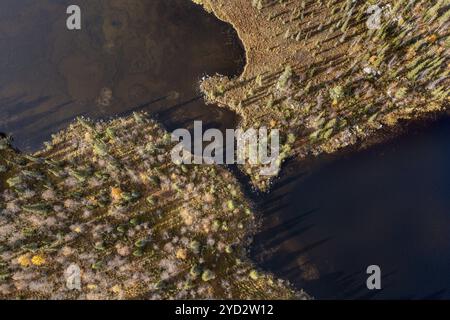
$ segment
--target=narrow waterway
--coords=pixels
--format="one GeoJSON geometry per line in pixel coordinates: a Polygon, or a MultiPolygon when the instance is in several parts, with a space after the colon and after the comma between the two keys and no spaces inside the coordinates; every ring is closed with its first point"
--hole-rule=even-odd
{"type": "Polygon", "coordinates": [[[221,108],[205,105],[199,91],[199,81],[204,76],[218,73],[227,76],[237,76],[242,72],[245,64],[245,52],[236,33],[232,27],[207,13],[199,6],[187,0],[140,0],[126,1],[92,0],[73,1],[65,0],[2,0],[0,4],[0,48],[2,55],[0,62],[0,131],[13,135],[16,147],[24,151],[37,150],[54,133],[64,128],[78,116],[85,116],[97,119],[107,119],[113,116],[125,115],[135,110],[146,110],[161,121],[170,129],[191,126],[194,120],[203,120],[206,126],[224,128],[235,128],[237,119],[234,113],[221,108]],[[82,30],[70,31],[66,28],[67,7],[74,4],[81,8],[82,30]]]}
{"type": "Polygon", "coordinates": [[[283,176],[274,188],[273,192],[258,202],[265,220],[261,231],[255,238],[253,255],[263,268],[289,280],[299,288],[303,288],[318,299],[393,299],[450,298],[450,120],[446,119],[433,124],[429,128],[412,129],[403,136],[383,145],[376,146],[364,151],[343,156],[338,159],[318,159],[315,164],[306,166],[291,164],[284,171],[283,176]],[[381,290],[368,290],[366,268],[374,264],[381,268],[381,290]]]}

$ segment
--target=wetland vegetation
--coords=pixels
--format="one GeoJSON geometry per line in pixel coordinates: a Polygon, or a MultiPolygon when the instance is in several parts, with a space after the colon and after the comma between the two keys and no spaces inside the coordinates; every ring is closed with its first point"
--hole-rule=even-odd
{"type": "Polygon", "coordinates": [[[91,299],[197,299],[213,298],[234,299],[276,299],[308,296],[294,291],[284,282],[258,271],[248,259],[246,248],[257,225],[250,203],[245,199],[235,178],[224,168],[203,165],[188,166],[175,164],[169,160],[173,146],[169,133],[144,114],[136,112],[133,116],[108,122],[93,122],[80,118],[66,130],[56,135],[45,149],[32,155],[24,155],[12,149],[7,138],[0,139],[0,181],[1,187],[0,246],[0,296],[4,298],[91,299]],[[81,290],[71,290],[65,285],[64,274],[71,265],[76,265],[81,271],[81,290]]]}
{"type": "MultiPolygon", "coordinates": [[[[196,0],[192,0],[100,1],[81,1],[90,27],[68,37],[54,26],[64,25],[64,17],[56,14],[66,3],[25,3],[30,7],[19,16],[19,29],[2,28],[0,43],[7,59],[1,61],[0,128],[9,134],[0,136],[0,296],[4,298],[45,299],[310,299],[301,289],[304,285],[320,294],[311,281],[322,281],[323,266],[302,254],[329,242],[325,237],[302,239],[301,244],[283,241],[291,236],[303,236],[302,230],[287,228],[286,224],[296,226],[315,208],[314,198],[324,196],[312,183],[300,186],[298,199],[311,199],[301,216],[296,196],[288,198],[296,206],[287,217],[258,215],[258,208],[265,208],[264,202],[253,201],[250,191],[271,191],[273,180],[259,175],[261,167],[245,164],[236,175],[225,167],[206,165],[181,165],[170,161],[170,129],[191,126],[195,120],[205,120],[209,127],[249,129],[263,126],[282,130],[282,149],[278,163],[291,159],[306,165],[324,154],[333,154],[351,146],[367,146],[400,128],[403,122],[425,120],[447,112],[449,88],[449,4],[444,0],[377,1],[383,13],[376,29],[367,26],[373,1],[330,0],[196,0]],[[81,271],[81,290],[67,288],[66,274],[73,264],[81,271]],[[250,243],[259,230],[256,246],[263,244],[260,253],[251,256],[267,271],[260,270],[249,257],[250,243]],[[270,260],[279,258],[288,269],[273,267],[270,260]],[[28,19],[38,11],[46,22],[28,19]],[[295,287],[266,271],[291,279],[295,287]],[[167,27],[154,28],[155,21],[167,27]]],[[[23,8],[15,1],[0,17],[7,23],[23,8]]],[[[268,196],[270,205],[286,206],[277,202],[287,196],[276,189],[268,196]]],[[[354,278],[329,271],[323,281],[348,281],[354,278]]],[[[355,288],[338,286],[325,292],[334,294],[355,288]]],[[[295,180],[297,168],[280,183],[295,180]]],[[[318,254],[324,262],[328,255],[318,254]]]]}
{"type": "MultiPolygon", "coordinates": [[[[423,119],[446,111],[448,106],[450,41],[448,30],[450,10],[446,0],[427,1],[413,0],[390,1],[313,0],[265,0],[257,1],[235,0],[230,1],[214,0],[199,0],[207,9],[235,27],[246,48],[247,64],[244,72],[237,80],[219,76],[211,77],[201,83],[208,100],[236,111],[242,118],[240,125],[244,129],[257,126],[282,129],[284,136],[284,146],[279,161],[292,157],[301,160],[324,153],[332,153],[352,145],[367,145],[391,128],[396,128],[400,121],[423,119]],[[373,26],[369,25],[374,13],[369,10],[375,3],[380,10],[379,25],[373,26]]],[[[259,189],[267,191],[270,187],[270,179],[259,175],[256,166],[245,165],[242,170],[251,177],[252,183],[259,189]]]]}

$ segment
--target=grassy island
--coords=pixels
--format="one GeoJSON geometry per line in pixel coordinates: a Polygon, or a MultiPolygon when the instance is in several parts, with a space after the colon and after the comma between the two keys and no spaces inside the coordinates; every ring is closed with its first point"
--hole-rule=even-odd
{"type": "MultiPolygon", "coordinates": [[[[283,147],[279,162],[289,157],[294,157],[299,160],[324,153],[333,153],[351,145],[362,146],[380,139],[380,135],[396,129],[402,120],[420,120],[444,112],[448,108],[450,80],[450,40],[449,36],[450,12],[447,0],[356,1],[344,0],[194,0],[221,19],[233,25],[237,31],[246,49],[247,63],[244,73],[234,80],[217,75],[203,81],[202,88],[209,102],[232,109],[243,118],[240,126],[244,129],[263,126],[281,129],[284,136],[283,147]]],[[[258,174],[258,168],[246,165],[241,169],[250,176],[254,185],[262,190],[268,190],[271,180],[258,174]]]]}
{"type": "Polygon", "coordinates": [[[8,138],[2,137],[0,141],[0,265],[0,298],[45,299],[206,299],[265,299],[306,298],[305,294],[296,292],[286,283],[256,269],[247,257],[247,246],[256,227],[255,216],[234,177],[225,169],[212,166],[187,166],[174,164],[169,157],[173,145],[169,134],[158,124],[141,113],[108,122],[95,123],[80,118],[66,130],[55,135],[45,149],[32,155],[20,154],[11,148],[8,138]],[[72,290],[67,285],[74,265],[80,272],[81,288],[72,290]]]}

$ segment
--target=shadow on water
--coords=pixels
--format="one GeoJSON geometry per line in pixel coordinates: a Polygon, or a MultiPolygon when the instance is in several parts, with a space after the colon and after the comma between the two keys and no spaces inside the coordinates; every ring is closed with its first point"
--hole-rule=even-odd
{"type": "Polygon", "coordinates": [[[318,299],[437,299],[450,298],[449,282],[450,258],[450,119],[445,119],[433,124],[432,128],[412,129],[408,134],[383,145],[353,154],[342,155],[338,159],[322,158],[304,166],[291,162],[284,170],[282,177],[274,187],[273,192],[256,200],[263,219],[262,230],[255,236],[252,256],[263,268],[289,280],[299,288],[303,288],[318,299]],[[382,290],[368,291],[366,268],[371,265],[379,265],[382,273],[382,290]]]}
{"type": "Polygon", "coordinates": [[[60,1],[5,0],[0,3],[0,48],[2,52],[0,63],[0,130],[14,136],[15,145],[24,151],[34,151],[54,133],[64,128],[79,115],[99,119],[127,115],[134,111],[145,110],[164,123],[169,130],[192,126],[193,120],[203,120],[206,127],[216,126],[222,130],[235,127],[238,120],[234,113],[226,109],[205,105],[199,90],[199,82],[202,77],[218,73],[230,77],[239,75],[243,70],[245,63],[245,52],[237,35],[232,27],[207,13],[199,6],[185,0],[158,0],[112,1],[96,0],[60,1]],[[72,4],[80,5],[82,15],[82,31],[69,31],[66,27],[66,7],[72,4]]]}

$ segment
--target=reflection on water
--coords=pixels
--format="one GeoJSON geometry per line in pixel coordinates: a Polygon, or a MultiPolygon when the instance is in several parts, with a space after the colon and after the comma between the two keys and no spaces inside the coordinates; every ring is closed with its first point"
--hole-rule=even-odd
{"type": "Polygon", "coordinates": [[[146,110],[158,117],[170,128],[186,126],[194,119],[203,120],[222,129],[235,126],[236,119],[234,114],[226,110],[204,105],[198,87],[199,80],[205,75],[218,73],[234,77],[241,72],[245,62],[244,53],[236,34],[231,27],[203,11],[200,7],[187,0],[135,0],[131,1],[115,0],[89,0],[79,1],[57,0],[2,0],[0,4],[0,48],[2,55],[0,62],[0,130],[14,135],[16,146],[23,150],[37,149],[53,133],[64,127],[77,116],[83,115],[95,118],[107,118],[111,116],[122,115],[133,110],[146,110]],[[82,31],[68,31],[66,27],[66,9],[69,4],[78,4],[82,11],[82,31]]]}
{"type": "Polygon", "coordinates": [[[260,203],[265,219],[262,232],[257,235],[253,252],[264,268],[288,279],[319,299],[349,298],[450,298],[450,167],[450,121],[446,119],[433,128],[409,134],[390,143],[310,169],[293,165],[285,171],[287,178],[282,179],[272,194],[268,196],[260,203]],[[382,291],[369,291],[366,286],[366,268],[370,265],[380,265],[382,272],[382,291]]]}

